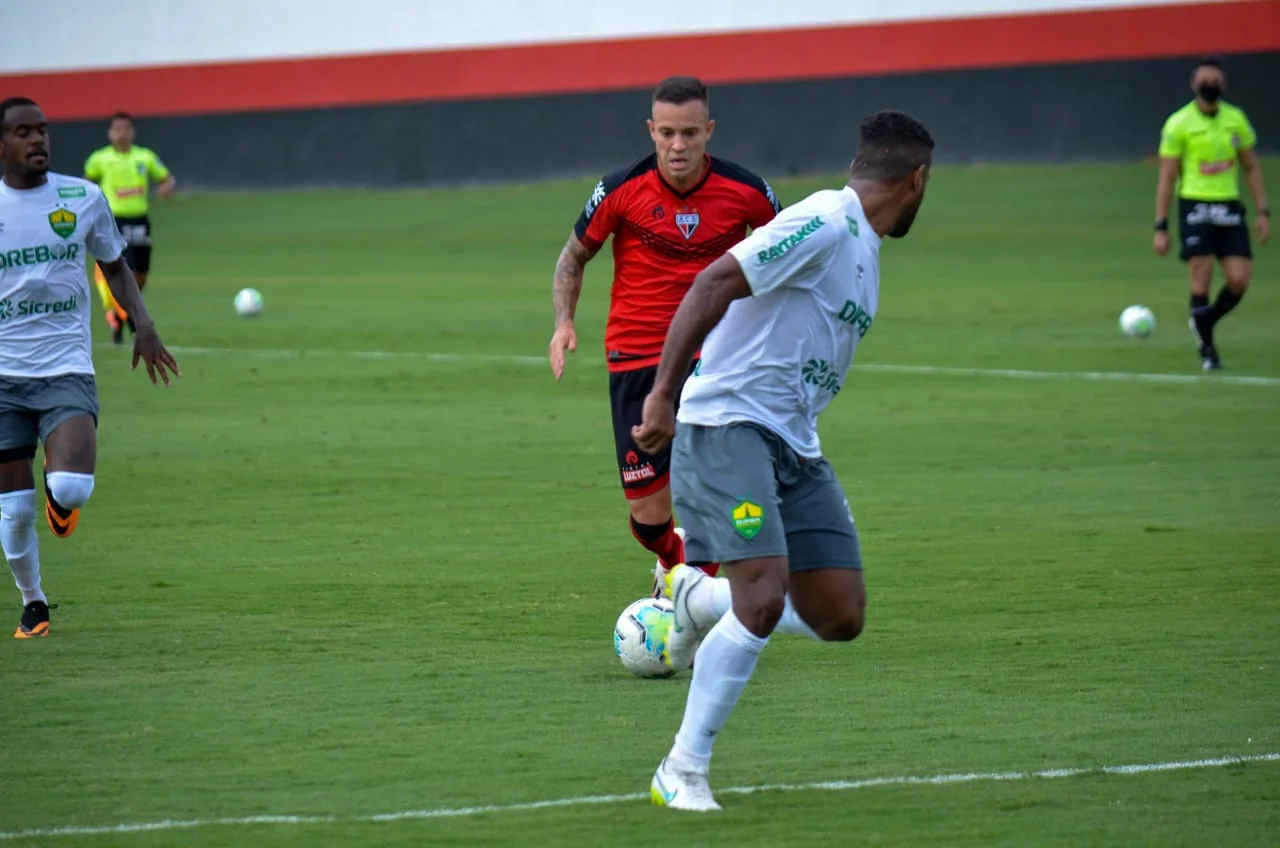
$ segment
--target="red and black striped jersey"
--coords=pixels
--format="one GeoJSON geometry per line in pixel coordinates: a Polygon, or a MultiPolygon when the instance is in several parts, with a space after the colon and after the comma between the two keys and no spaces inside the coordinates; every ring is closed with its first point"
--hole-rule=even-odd
{"type": "Polygon", "coordinates": [[[594,252],[613,236],[614,277],[604,345],[610,371],[630,370],[657,364],[673,316],[697,274],[753,230],[769,222],[781,208],[767,181],[732,162],[708,156],[704,177],[694,188],[681,193],[668,184],[658,169],[656,153],[605,176],[597,184],[575,226],[575,234],[582,244],[594,252]]]}

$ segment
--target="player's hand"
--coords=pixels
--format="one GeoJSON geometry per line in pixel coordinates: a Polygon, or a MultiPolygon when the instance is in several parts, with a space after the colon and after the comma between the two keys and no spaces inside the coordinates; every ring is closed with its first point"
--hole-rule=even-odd
{"type": "Polygon", "coordinates": [[[571,352],[576,351],[577,345],[576,331],[572,322],[565,322],[557,327],[549,345],[550,364],[554,375],[557,380],[561,379],[564,372],[566,351],[571,352]]]}
{"type": "Polygon", "coordinates": [[[1257,239],[1260,244],[1265,244],[1269,238],[1270,222],[1269,216],[1263,215],[1258,215],[1255,220],[1255,232],[1257,239]]]}
{"type": "Polygon", "coordinates": [[[638,446],[648,454],[657,454],[671,442],[675,435],[676,423],[673,399],[662,394],[650,392],[644,401],[641,424],[632,428],[632,436],[638,446]]]}
{"type": "Polygon", "coordinates": [[[163,198],[171,197],[174,193],[175,189],[175,182],[167,180],[158,185],[156,189],[157,195],[163,198]]]}
{"type": "Polygon", "coordinates": [[[141,359],[145,364],[148,375],[153,385],[158,383],[157,373],[166,386],[170,384],[169,371],[175,376],[181,376],[177,362],[163,345],[153,324],[138,325],[135,336],[131,370],[135,369],[141,359]]]}
{"type": "Polygon", "coordinates": [[[1160,230],[1155,232],[1153,240],[1153,247],[1156,254],[1160,256],[1164,256],[1169,252],[1170,244],[1170,237],[1167,231],[1160,230]]]}

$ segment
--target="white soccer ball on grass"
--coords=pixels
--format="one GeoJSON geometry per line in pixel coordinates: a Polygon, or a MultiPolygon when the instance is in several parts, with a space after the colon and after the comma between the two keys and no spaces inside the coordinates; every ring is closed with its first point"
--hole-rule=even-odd
{"type": "Polygon", "coordinates": [[[1145,337],[1150,335],[1156,327],[1156,319],[1151,310],[1141,305],[1132,305],[1122,311],[1119,321],[1119,327],[1124,335],[1130,337],[1145,337]]]}
{"type": "Polygon", "coordinates": [[[251,317],[259,315],[263,311],[264,305],[263,298],[259,291],[253,288],[244,288],[237,293],[234,303],[237,314],[242,317],[251,317]]]}
{"type": "Polygon", "coordinates": [[[662,655],[665,649],[667,636],[673,622],[673,607],[671,601],[664,598],[652,598],[646,597],[631,603],[620,615],[615,625],[614,640],[615,650],[623,666],[639,678],[663,678],[672,676],[675,672],[663,662],[662,655]]]}

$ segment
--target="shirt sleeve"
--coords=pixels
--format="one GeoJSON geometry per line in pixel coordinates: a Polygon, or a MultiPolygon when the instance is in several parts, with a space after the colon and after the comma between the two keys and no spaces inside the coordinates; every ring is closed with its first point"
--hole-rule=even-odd
{"type": "Polygon", "coordinates": [[[1181,122],[1176,115],[1169,118],[1162,129],[1159,148],[1159,156],[1166,158],[1181,158],[1185,150],[1185,142],[1182,132],[1181,122]]]}
{"type": "Polygon", "coordinates": [[[774,219],[781,210],[781,206],[778,201],[775,192],[767,181],[762,180],[763,188],[762,192],[752,192],[752,199],[748,222],[752,229],[758,229],[764,226],[774,219]]]}
{"type": "Polygon", "coordinates": [[[1238,147],[1237,149],[1241,151],[1253,149],[1257,143],[1257,134],[1244,112],[1240,112],[1240,122],[1241,126],[1238,147]]]}
{"type": "Polygon", "coordinates": [[[615,231],[619,223],[618,206],[618,187],[609,187],[608,178],[604,178],[597,183],[575,225],[574,232],[581,243],[590,250],[597,251],[615,231]]]}
{"type": "Polygon", "coordinates": [[[839,242],[840,229],[830,215],[797,210],[793,208],[785,211],[729,250],[738,262],[754,295],[759,296],[783,287],[812,288],[822,275],[816,272],[829,260],[839,242]]]}
{"type": "Polygon", "coordinates": [[[86,246],[95,259],[105,262],[115,261],[124,253],[126,243],[120,232],[101,190],[95,187],[90,189],[89,226],[86,235],[86,246]]]}
{"type": "Polygon", "coordinates": [[[92,181],[97,182],[101,180],[103,176],[100,155],[96,152],[87,157],[84,167],[84,173],[86,178],[92,181]]]}
{"type": "Polygon", "coordinates": [[[170,172],[159,157],[152,151],[148,151],[147,160],[148,173],[151,179],[155,182],[162,182],[170,177],[170,172]]]}

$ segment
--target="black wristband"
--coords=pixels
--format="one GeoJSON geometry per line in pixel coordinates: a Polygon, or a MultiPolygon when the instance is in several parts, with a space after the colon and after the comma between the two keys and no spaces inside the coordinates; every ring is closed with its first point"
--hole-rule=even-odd
{"type": "Polygon", "coordinates": [[[1271,216],[1271,210],[1268,208],[1261,208],[1255,213],[1259,216],[1265,217],[1269,219],[1271,216]]]}
{"type": "Polygon", "coordinates": [[[1168,218],[1163,218],[1155,221],[1155,230],[1160,231],[1168,231],[1168,218]]]}

